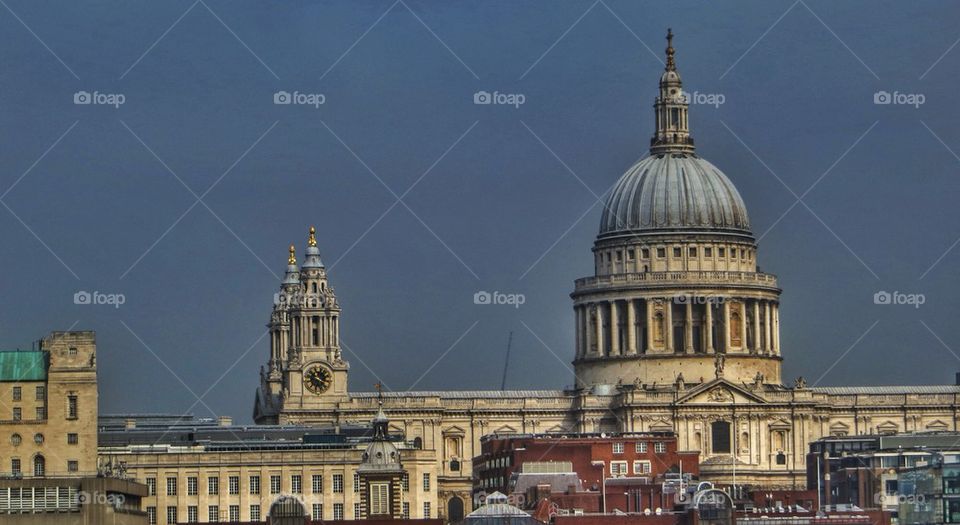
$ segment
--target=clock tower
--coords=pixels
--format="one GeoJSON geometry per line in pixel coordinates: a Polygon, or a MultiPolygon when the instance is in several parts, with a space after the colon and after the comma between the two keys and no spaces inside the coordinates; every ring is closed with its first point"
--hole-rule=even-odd
{"type": "Polygon", "coordinates": [[[287,269],[279,292],[275,295],[274,306],[268,326],[270,337],[270,358],[266,369],[261,369],[261,387],[258,391],[255,413],[255,420],[282,422],[284,412],[294,412],[332,406],[347,396],[347,373],[350,365],[342,359],[339,337],[340,307],[333,289],[328,282],[326,269],[320,257],[315,228],[311,226],[303,263],[298,266],[294,246],[290,245],[287,269]]]}

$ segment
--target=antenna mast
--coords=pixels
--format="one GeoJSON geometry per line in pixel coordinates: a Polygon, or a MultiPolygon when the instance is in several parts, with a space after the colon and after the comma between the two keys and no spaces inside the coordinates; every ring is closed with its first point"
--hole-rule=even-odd
{"type": "Polygon", "coordinates": [[[513,331],[510,331],[509,334],[506,354],[502,377],[501,386],[500,390],[505,390],[505,387],[507,378],[507,374],[509,363],[510,353],[512,342],[513,331]]]}

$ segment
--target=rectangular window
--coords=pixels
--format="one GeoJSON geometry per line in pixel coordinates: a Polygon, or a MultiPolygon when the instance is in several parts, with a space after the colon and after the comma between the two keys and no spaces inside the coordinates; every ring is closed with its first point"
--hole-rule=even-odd
{"type": "Polygon", "coordinates": [[[22,419],[22,411],[21,407],[13,407],[12,411],[12,415],[13,421],[21,421],[22,419]]]}
{"type": "Polygon", "coordinates": [[[78,351],[76,347],[69,347],[68,352],[69,355],[74,356],[78,354],[78,351]]]}
{"type": "Polygon", "coordinates": [[[78,419],[78,398],[76,394],[69,394],[68,397],[68,402],[67,419],[78,419]]]}
{"type": "Polygon", "coordinates": [[[664,258],[666,257],[665,253],[665,248],[661,247],[658,247],[657,250],[657,257],[660,258],[664,258]]]}
{"type": "Polygon", "coordinates": [[[46,400],[46,387],[43,385],[38,385],[35,389],[35,401],[42,401],[46,400]]]}
{"type": "Polygon", "coordinates": [[[240,476],[228,476],[228,490],[230,495],[238,495],[240,492],[240,476]]]}
{"type": "Polygon", "coordinates": [[[406,472],[404,472],[401,479],[401,487],[403,492],[409,492],[410,490],[409,479],[409,474],[406,472]]]}
{"type": "Polygon", "coordinates": [[[735,248],[731,248],[730,251],[730,255],[731,259],[737,259],[737,249],[735,248]]]}
{"type": "Polygon", "coordinates": [[[146,510],[148,521],[148,525],[157,525],[157,515],[156,511],[157,511],[156,507],[152,506],[147,506],[146,510]]]}
{"type": "Polygon", "coordinates": [[[192,495],[197,495],[198,491],[198,478],[192,476],[187,478],[187,495],[194,496],[192,495]]]}
{"type": "Polygon", "coordinates": [[[250,521],[260,521],[261,518],[260,505],[256,504],[252,504],[254,505],[250,505],[250,521]]]}
{"type": "Polygon", "coordinates": [[[302,475],[291,475],[291,493],[298,494],[302,493],[302,475]]]}
{"type": "Polygon", "coordinates": [[[12,390],[12,400],[15,401],[21,401],[22,399],[22,387],[18,386],[14,386],[12,390]]]}
{"type": "Polygon", "coordinates": [[[628,466],[626,461],[610,461],[610,472],[611,476],[615,477],[624,476],[629,474],[628,470],[628,466]]]}
{"type": "Polygon", "coordinates": [[[688,250],[689,257],[697,257],[697,247],[690,247],[688,250]]]}
{"type": "Polygon", "coordinates": [[[721,421],[711,423],[712,450],[716,453],[731,453],[731,426],[729,422],[721,421]]]}
{"type": "Polygon", "coordinates": [[[344,518],[343,513],[344,515],[344,508],[343,503],[334,503],[333,508],[333,521],[342,521],[344,518]]]}
{"type": "Polygon", "coordinates": [[[612,444],[612,452],[615,454],[620,454],[624,453],[624,443],[620,442],[616,442],[612,444]]]}
{"type": "Polygon", "coordinates": [[[369,493],[370,509],[369,513],[371,516],[380,515],[390,515],[389,494],[389,483],[379,482],[370,484],[369,493]]]}
{"type": "Polygon", "coordinates": [[[249,479],[249,493],[252,495],[260,495],[260,475],[251,475],[249,479]]]}
{"type": "Polygon", "coordinates": [[[177,513],[177,507],[173,506],[168,506],[166,509],[167,524],[176,524],[178,520],[177,513]]]}
{"type": "Polygon", "coordinates": [[[647,453],[648,447],[648,446],[647,442],[637,442],[635,445],[635,452],[638,453],[647,453]]]}
{"type": "Polygon", "coordinates": [[[156,478],[146,478],[146,485],[148,489],[148,496],[156,496],[156,478]]]}
{"type": "Polygon", "coordinates": [[[725,248],[723,247],[719,247],[718,250],[718,255],[720,258],[724,258],[725,256],[725,248]]]}
{"type": "Polygon", "coordinates": [[[666,451],[666,443],[664,442],[655,442],[654,445],[654,452],[660,454],[665,453],[666,451]]]}
{"type": "Polygon", "coordinates": [[[628,260],[633,261],[636,259],[636,250],[631,248],[627,251],[628,255],[628,260]]]}
{"type": "Polygon", "coordinates": [[[208,495],[219,495],[219,477],[212,476],[208,478],[208,495]]]}
{"type": "Polygon", "coordinates": [[[361,512],[361,504],[359,503],[354,503],[353,512],[353,516],[355,520],[359,520],[362,519],[361,512]]]}
{"type": "Polygon", "coordinates": [[[240,509],[239,505],[230,505],[228,512],[228,518],[230,522],[238,522],[240,519],[240,509]]]}
{"type": "Polygon", "coordinates": [[[343,474],[333,474],[333,493],[344,493],[343,480],[343,474]]]}
{"type": "Polygon", "coordinates": [[[168,477],[166,480],[166,494],[169,496],[177,496],[177,482],[178,481],[176,477],[168,477]]]}
{"type": "Polygon", "coordinates": [[[68,472],[78,472],[79,469],[77,460],[68,460],[67,463],[67,468],[68,472]]]}
{"type": "Polygon", "coordinates": [[[617,250],[616,253],[616,260],[617,262],[621,262],[622,260],[622,252],[619,250],[617,250]]]}
{"type": "Polygon", "coordinates": [[[68,433],[67,436],[67,444],[70,445],[77,445],[79,441],[79,438],[77,433],[68,433]]]}
{"type": "Polygon", "coordinates": [[[635,475],[645,475],[651,472],[651,461],[644,461],[638,460],[633,462],[633,469],[635,475]]]}
{"type": "Polygon", "coordinates": [[[312,477],[312,493],[322,493],[323,489],[323,479],[322,475],[313,474],[312,477]]]}
{"type": "Polygon", "coordinates": [[[353,492],[355,493],[360,492],[360,477],[358,473],[354,473],[353,478],[353,492]]]}
{"type": "Polygon", "coordinates": [[[189,523],[198,523],[198,510],[197,506],[188,506],[187,511],[188,516],[186,521],[189,523]]]}
{"type": "Polygon", "coordinates": [[[408,502],[403,502],[402,505],[402,511],[403,519],[405,519],[409,520],[410,518],[410,507],[408,502]]]}
{"type": "Polygon", "coordinates": [[[641,250],[641,254],[642,258],[646,259],[649,258],[650,254],[649,249],[647,248],[642,248],[641,250]]]}
{"type": "Polygon", "coordinates": [[[705,247],[704,251],[705,257],[712,257],[712,248],[710,247],[705,247]]]}
{"type": "Polygon", "coordinates": [[[280,475],[270,475],[270,494],[279,494],[281,490],[281,479],[280,475]]]}
{"type": "Polygon", "coordinates": [[[429,491],[430,489],[430,473],[424,473],[423,476],[423,490],[425,491],[429,491]]]}
{"type": "Polygon", "coordinates": [[[311,512],[312,517],[311,519],[315,521],[321,521],[323,518],[323,507],[322,503],[314,503],[312,506],[312,514],[311,512]]]}
{"type": "Polygon", "coordinates": [[[674,247],[673,250],[673,254],[674,258],[678,258],[682,257],[682,252],[680,247],[674,247]]]}
{"type": "Polygon", "coordinates": [[[210,505],[208,508],[208,522],[215,523],[220,521],[219,510],[219,505],[210,505]]]}
{"type": "Polygon", "coordinates": [[[11,458],[11,473],[14,474],[20,474],[21,472],[21,460],[18,458],[11,458]]]}
{"type": "Polygon", "coordinates": [[[429,519],[431,515],[431,506],[430,502],[424,502],[423,505],[423,518],[425,519],[429,519]]]}
{"type": "Polygon", "coordinates": [[[37,406],[39,407],[36,407],[36,419],[40,421],[46,420],[46,407],[41,406],[37,406]]]}
{"type": "Polygon", "coordinates": [[[741,259],[746,259],[746,251],[745,249],[741,249],[740,251],[740,255],[741,259]]]}

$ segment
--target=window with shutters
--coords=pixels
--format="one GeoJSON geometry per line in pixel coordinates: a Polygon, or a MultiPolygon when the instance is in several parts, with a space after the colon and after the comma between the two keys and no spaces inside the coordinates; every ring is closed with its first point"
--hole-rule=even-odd
{"type": "Polygon", "coordinates": [[[389,484],[384,482],[371,483],[369,489],[370,515],[385,515],[390,514],[389,495],[389,484]]]}

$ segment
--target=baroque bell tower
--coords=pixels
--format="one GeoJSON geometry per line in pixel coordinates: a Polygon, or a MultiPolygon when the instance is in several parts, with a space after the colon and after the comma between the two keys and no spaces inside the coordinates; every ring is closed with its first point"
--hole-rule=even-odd
{"type": "Polygon", "coordinates": [[[316,237],[316,229],[311,226],[303,262],[298,266],[294,245],[290,245],[287,268],[279,292],[275,294],[273,311],[268,325],[270,340],[270,355],[266,369],[261,369],[261,386],[257,394],[254,417],[257,422],[289,422],[297,410],[321,408],[335,403],[347,394],[347,373],[350,365],[342,359],[339,335],[340,307],[333,288],[329,285],[326,268],[321,259],[316,237]]]}

